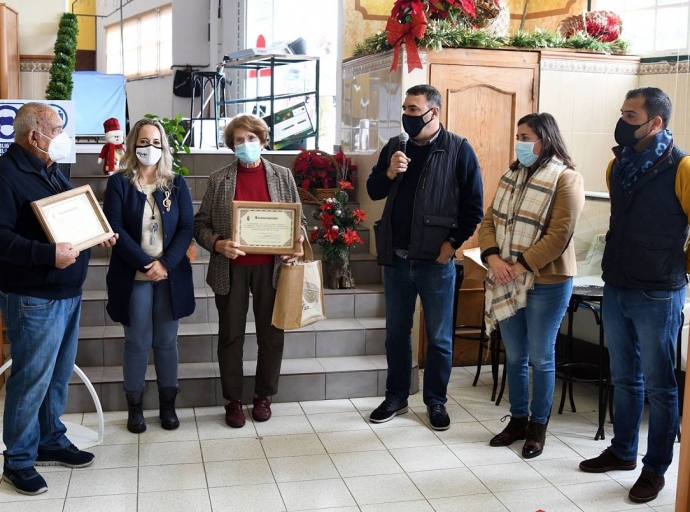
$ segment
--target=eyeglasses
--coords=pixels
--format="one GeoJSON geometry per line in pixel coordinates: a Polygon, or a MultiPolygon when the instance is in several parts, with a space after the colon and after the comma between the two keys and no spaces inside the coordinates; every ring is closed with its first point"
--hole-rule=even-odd
{"type": "Polygon", "coordinates": [[[254,134],[249,133],[246,137],[239,137],[239,136],[234,138],[234,142],[235,146],[243,144],[247,142],[255,142],[259,141],[259,137],[254,134]]]}

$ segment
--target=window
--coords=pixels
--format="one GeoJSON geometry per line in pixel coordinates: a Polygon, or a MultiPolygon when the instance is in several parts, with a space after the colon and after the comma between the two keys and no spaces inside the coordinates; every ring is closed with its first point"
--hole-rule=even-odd
{"type": "Polygon", "coordinates": [[[687,54],[690,47],[688,27],[690,23],[689,0],[595,0],[593,8],[599,10],[610,10],[621,16],[623,23],[623,30],[622,37],[631,43],[631,52],[645,56],[664,56],[677,54],[687,54]]]}
{"type": "Polygon", "coordinates": [[[106,72],[113,74],[124,74],[128,79],[171,74],[172,58],[172,6],[171,4],[125,19],[122,25],[122,39],[120,31],[120,22],[106,27],[106,72]]]}

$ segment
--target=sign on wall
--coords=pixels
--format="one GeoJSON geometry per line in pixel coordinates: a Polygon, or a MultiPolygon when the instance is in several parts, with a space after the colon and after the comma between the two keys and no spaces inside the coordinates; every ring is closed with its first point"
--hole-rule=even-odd
{"type": "MultiPolygon", "coordinates": [[[[75,126],[74,101],[58,100],[22,100],[0,99],[0,154],[3,154],[14,140],[15,135],[13,125],[15,116],[18,111],[24,104],[32,102],[44,103],[49,105],[56,110],[60,118],[63,122],[63,129],[70,137],[74,142],[75,134],[75,126]]],[[[76,149],[73,143],[71,156],[59,163],[74,163],[76,160],[76,149]]]]}

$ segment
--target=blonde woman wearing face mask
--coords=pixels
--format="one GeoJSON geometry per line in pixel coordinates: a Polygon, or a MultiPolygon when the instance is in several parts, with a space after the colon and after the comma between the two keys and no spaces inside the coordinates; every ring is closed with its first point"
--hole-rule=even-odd
{"type": "MultiPolygon", "coordinates": [[[[258,346],[258,355],[252,414],[255,421],[267,421],[271,416],[271,396],[277,392],[284,345],[284,332],[271,325],[277,279],[281,261],[292,261],[303,255],[303,251],[278,257],[260,254],[247,255],[239,249],[240,244],[231,239],[231,204],[232,200],[300,203],[299,196],[291,171],[261,158],[261,151],[268,142],[268,127],[264,121],[254,115],[241,115],[234,118],[225,130],[225,145],[233,150],[238,160],[210,175],[204,199],[194,221],[194,231],[197,242],[211,253],[207,281],[215,294],[215,300],[219,315],[218,357],[223,395],[227,399],[225,421],[230,427],[241,428],[246,424],[242,403],[243,391],[243,348],[250,290],[252,295],[258,346]]],[[[306,220],[303,214],[301,221],[303,234],[306,234],[306,220]]]]}
{"type": "Polygon", "coordinates": [[[143,118],[131,129],[126,142],[127,151],[120,162],[120,170],[109,178],[104,203],[104,211],[113,229],[120,234],[120,245],[112,253],[107,277],[108,301],[106,309],[112,320],[124,324],[125,338],[123,357],[124,388],[128,405],[128,430],[135,434],[146,430],[142,403],[149,352],[152,347],[159,395],[161,426],[169,431],[180,425],[175,410],[175,400],[179,391],[177,375],[178,367],[177,333],[180,318],[191,315],[195,307],[191,264],[186,255],[193,234],[193,205],[189,189],[183,177],[172,172],[172,157],[165,131],[158,121],[143,118]]]}

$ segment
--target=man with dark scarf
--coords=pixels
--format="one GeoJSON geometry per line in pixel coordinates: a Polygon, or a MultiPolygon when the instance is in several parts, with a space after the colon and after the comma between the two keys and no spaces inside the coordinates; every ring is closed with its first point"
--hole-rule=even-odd
{"type": "Polygon", "coordinates": [[[621,109],[621,116],[615,130],[616,147],[607,174],[611,203],[611,217],[602,264],[604,287],[602,311],[610,358],[612,384],[615,389],[614,436],[609,447],[600,456],[579,463],[581,471],[597,473],[612,470],[633,470],[637,467],[638,439],[646,392],[650,406],[648,440],[641,475],[630,490],[628,498],[641,504],[655,499],[665,484],[664,474],[672,461],[674,443],[679,421],[678,388],[674,373],[676,348],[690,260],[685,248],[690,212],[690,159],[685,151],[674,145],[672,132],[667,129],[672,109],[668,95],[658,88],[645,87],[629,91],[621,109]]]}

